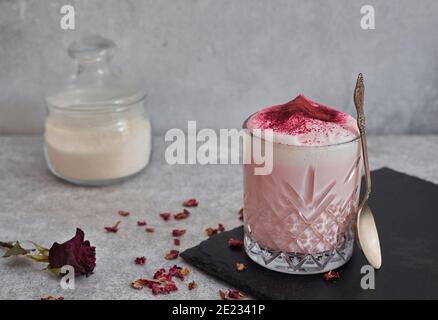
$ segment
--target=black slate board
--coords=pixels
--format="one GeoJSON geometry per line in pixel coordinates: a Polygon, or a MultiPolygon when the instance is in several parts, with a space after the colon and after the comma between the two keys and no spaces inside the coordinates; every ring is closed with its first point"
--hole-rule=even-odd
{"type": "Polygon", "coordinates": [[[360,250],[356,247],[352,259],[340,269],[341,279],[336,282],[326,282],[321,275],[309,275],[301,276],[278,273],[259,266],[247,257],[243,250],[231,250],[226,242],[230,238],[243,239],[243,231],[242,227],[216,235],[196,246],[185,251],[181,255],[187,262],[211,275],[226,281],[232,287],[237,288],[258,299],[438,299],[438,186],[432,183],[385,168],[372,172],[373,190],[369,204],[373,211],[379,229],[383,258],[382,268],[375,273],[375,290],[364,290],[360,288],[361,267],[367,263],[360,250]],[[245,272],[236,272],[235,267],[236,261],[249,265],[245,272]]]}

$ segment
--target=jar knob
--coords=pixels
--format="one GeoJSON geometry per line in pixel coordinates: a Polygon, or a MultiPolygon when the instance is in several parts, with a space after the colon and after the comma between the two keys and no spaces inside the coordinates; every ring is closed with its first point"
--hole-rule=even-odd
{"type": "Polygon", "coordinates": [[[69,56],[81,62],[87,62],[96,61],[104,59],[108,60],[112,58],[116,46],[114,42],[111,40],[98,35],[93,35],[84,37],[77,41],[75,41],[69,46],[68,51],[69,56]]]}

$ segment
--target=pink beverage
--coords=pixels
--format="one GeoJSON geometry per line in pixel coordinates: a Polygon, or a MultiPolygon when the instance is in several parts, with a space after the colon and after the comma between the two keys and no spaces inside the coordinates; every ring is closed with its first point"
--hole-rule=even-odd
{"type": "Polygon", "coordinates": [[[302,274],[319,273],[339,267],[349,260],[353,251],[354,239],[353,224],[356,214],[360,189],[361,173],[361,152],[359,134],[355,119],[347,114],[314,102],[301,95],[286,104],[264,109],[251,116],[244,125],[247,130],[245,137],[244,150],[246,154],[251,154],[251,145],[256,141],[272,145],[273,159],[272,173],[265,175],[257,175],[254,170],[257,165],[253,163],[244,164],[244,212],[245,250],[254,261],[270,269],[287,273],[302,274]],[[254,129],[273,129],[271,142],[264,138],[254,129]]]}

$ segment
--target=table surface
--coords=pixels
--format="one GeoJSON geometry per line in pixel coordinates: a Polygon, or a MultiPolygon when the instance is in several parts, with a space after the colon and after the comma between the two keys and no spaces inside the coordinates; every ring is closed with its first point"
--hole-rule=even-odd
{"type": "MultiPolygon", "coordinates": [[[[117,185],[96,188],[71,185],[52,176],[47,170],[43,154],[43,139],[38,136],[0,136],[0,241],[19,240],[31,240],[49,247],[54,241],[63,242],[73,237],[76,227],[82,228],[91,242],[97,249],[97,266],[92,276],[76,278],[74,290],[62,290],[58,279],[43,269],[45,265],[29,261],[21,257],[0,260],[0,299],[36,299],[50,295],[63,296],[67,299],[218,299],[218,289],[227,289],[228,285],[194,269],[186,283],[178,283],[179,291],[166,295],[153,296],[149,290],[138,291],[131,288],[129,283],[140,277],[151,277],[158,268],[185,264],[181,259],[167,262],[164,258],[166,251],[174,248],[171,229],[184,228],[187,232],[181,239],[180,251],[193,246],[206,238],[205,229],[223,223],[228,230],[240,225],[237,212],[242,207],[242,170],[240,165],[168,165],[164,159],[166,144],[163,137],[154,137],[151,163],[142,173],[129,180],[117,185]],[[158,214],[164,211],[179,212],[183,199],[196,197],[200,202],[199,208],[193,208],[190,219],[179,221],[163,221],[158,214]],[[136,225],[136,221],[145,219],[155,229],[155,233],[147,233],[136,225]],[[115,234],[105,232],[103,227],[112,225],[118,220],[122,221],[119,232],[115,234]],[[133,261],[137,256],[147,256],[147,263],[143,266],[135,265],[133,261]],[[185,284],[194,279],[200,286],[189,292],[185,284]],[[130,217],[118,217],[117,210],[131,211],[130,217]]],[[[385,166],[438,184],[438,135],[410,136],[369,136],[370,165],[373,169],[385,166]]]]}

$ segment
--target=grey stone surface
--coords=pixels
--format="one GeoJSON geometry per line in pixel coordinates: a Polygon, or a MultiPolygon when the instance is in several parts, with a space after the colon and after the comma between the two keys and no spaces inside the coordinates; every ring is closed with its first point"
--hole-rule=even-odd
{"type": "Polygon", "coordinates": [[[99,33],[114,39],[120,47],[114,63],[123,67],[128,75],[139,79],[149,93],[149,110],[152,115],[155,133],[162,134],[169,128],[186,128],[188,119],[196,119],[199,126],[211,128],[238,127],[246,116],[264,106],[284,102],[301,92],[318,101],[353,112],[352,91],[356,74],[362,71],[366,76],[367,95],[366,99],[370,133],[438,133],[438,80],[437,76],[438,58],[438,2],[434,0],[413,1],[409,0],[366,1],[358,0],[323,1],[278,0],[274,1],[252,0],[177,0],[153,1],[131,0],[68,0],[76,8],[76,31],[61,30],[59,9],[66,1],[0,0],[0,133],[33,133],[42,131],[45,112],[43,100],[44,90],[56,77],[68,75],[72,70],[65,48],[73,39],[85,34],[99,33]],[[363,31],[360,27],[360,7],[365,4],[373,4],[376,11],[376,30],[363,31]]]}
{"type": "MultiPolygon", "coordinates": [[[[174,264],[163,259],[165,251],[173,248],[170,232],[174,228],[187,228],[187,234],[182,237],[181,250],[195,245],[206,238],[204,229],[222,222],[228,230],[241,224],[236,215],[242,204],[242,171],[240,165],[187,165],[169,166],[164,161],[165,144],[163,137],[155,137],[152,161],[144,172],[130,180],[118,185],[97,188],[76,186],[65,183],[51,175],[47,170],[43,156],[43,139],[37,136],[0,136],[0,240],[30,239],[49,247],[53,241],[62,242],[72,237],[76,227],[81,227],[97,250],[97,266],[94,274],[88,278],[77,279],[75,291],[64,291],[60,288],[58,280],[47,271],[41,271],[42,265],[20,258],[0,259],[0,299],[36,299],[49,295],[62,295],[67,299],[218,299],[218,290],[228,286],[194,269],[190,278],[199,282],[199,288],[189,292],[184,285],[180,285],[180,290],[167,296],[153,296],[148,292],[131,289],[129,283],[140,276],[150,276],[157,268],[174,264]],[[163,222],[158,215],[162,211],[176,211],[180,209],[181,200],[194,196],[200,200],[200,207],[192,209],[192,215],[188,220],[163,222]],[[151,227],[157,228],[154,234],[145,233],[135,222],[140,219],[145,219],[151,227]],[[108,234],[103,230],[104,226],[109,226],[118,220],[122,221],[118,234],[108,234]],[[145,266],[134,265],[133,258],[144,255],[149,258],[145,266]],[[131,211],[131,216],[127,218],[119,217],[116,212],[121,209],[131,211]]],[[[374,168],[385,166],[438,183],[438,136],[376,136],[369,139],[370,164],[374,168]]],[[[176,264],[185,265],[178,258],[176,264]]]]}

